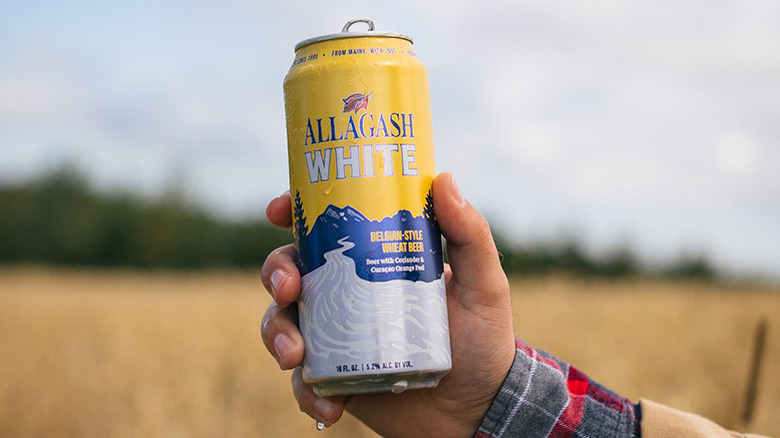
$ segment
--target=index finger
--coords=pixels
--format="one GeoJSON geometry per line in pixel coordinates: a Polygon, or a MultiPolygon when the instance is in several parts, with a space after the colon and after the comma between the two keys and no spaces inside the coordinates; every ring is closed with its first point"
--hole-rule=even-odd
{"type": "Polygon", "coordinates": [[[286,191],[286,192],[270,201],[266,209],[266,216],[271,223],[282,228],[292,228],[291,197],[290,191],[286,191]]]}

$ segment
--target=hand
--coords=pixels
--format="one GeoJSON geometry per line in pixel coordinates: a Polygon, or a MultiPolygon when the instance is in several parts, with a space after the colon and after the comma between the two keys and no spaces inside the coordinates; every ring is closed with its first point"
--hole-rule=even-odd
{"type": "MultiPolygon", "coordinates": [[[[381,435],[388,437],[472,437],[488,409],[513,361],[515,351],[509,285],[501,266],[488,223],[463,197],[450,173],[442,173],[434,180],[432,190],[435,210],[441,231],[445,238],[449,264],[445,269],[445,274],[453,369],[436,388],[410,391],[399,394],[386,393],[320,398],[302,380],[300,368],[304,353],[304,343],[297,324],[297,306],[291,306],[300,296],[301,278],[294,261],[294,247],[290,245],[278,249],[269,255],[262,268],[262,281],[275,300],[265,312],[262,322],[262,340],[282,369],[296,368],[292,376],[293,391],[301,409],[316,420],[329,426],[337,421],[345,409],[381,435]]],[[[291,224],[291,208],[290,193],[285,194],[269,202],[266,212],[269,220],[276,225],[289,228],[291,224]]]]}

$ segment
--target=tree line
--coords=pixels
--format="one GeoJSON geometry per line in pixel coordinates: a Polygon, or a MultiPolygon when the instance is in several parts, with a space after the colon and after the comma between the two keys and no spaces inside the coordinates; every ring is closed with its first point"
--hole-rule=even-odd
{"type": "MultiPolygon", "coordinates": [[[[72,168],[64,167],[27,182],[0,186],[0,264],[18,263],[75,266],[156,268],[169,269],[234,268],[257,268],[270,251],[293,240],[291,231],[278,229],[261,218],[228,219],[217,216],[174,191],[154,198],[146,198],[130,193],[100,193],[93,189],[83,174],[72,168]]],[[[683,278],[715,279],[718,273],[703,256],[680,259],[661,269],[650,270],[643,265],[630,249],[622,248],[602,257],[593,256],[583,246],[573,239],[562,244],[512,245],[498,235],[496,240],[505,270],[511,275],[537,276],[558,273],[581,277],[621,277],[656,276],[683,278]]]]}
{"type": "Polygon", "coordinates": [[[80,172],[67,168],[58,170],[33,181],[0,188],[0,262],[107,267],[174,268],[193,269],[197,268],[258,267],[269,252],[281,245],[292,242],[289,230],[281,230],[262,220],[224,220],[185,200],[183,195],[171,193],[150,200],[128,193],[102,194],[95,192],[80,172]]]}

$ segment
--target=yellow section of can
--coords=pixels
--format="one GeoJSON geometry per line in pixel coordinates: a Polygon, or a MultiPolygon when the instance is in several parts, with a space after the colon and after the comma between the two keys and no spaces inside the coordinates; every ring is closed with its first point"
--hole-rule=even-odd
{"type": "Polygon", "coordinates": [[[391,37],[356,37],[328,40],[305,45],[296,51],[294,62],[284,82],[288,137],[290,180],[294,197],[298,190],[303,207],[314,219],[331,204],[340,207],[350,205],[358,209],[370,220],[380,220],[404,209],[417,216],[422,214],[435,172],[428,74],[425,67],[415,54],[410,40],[391,37]]]}

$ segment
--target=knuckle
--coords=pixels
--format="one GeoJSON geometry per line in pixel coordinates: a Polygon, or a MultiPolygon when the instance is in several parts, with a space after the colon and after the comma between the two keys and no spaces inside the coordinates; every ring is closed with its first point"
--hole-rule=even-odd
{"type": "Polygon", "coordinates": [[[266,256],[261,268],[261,275],[266,285],[270,280],[270,275],[277,269],[283,266],[292,264],[294,267],[294,256],[295,252],[294,245],[290,244],[275,249],[266,256]]]}
{"type": "Polygon", "coordinates": [[[489,223],[485,217],[482,214],[478,213],[477,225],[476,224],[479,237],[483,239],[488,239],[492,240],[492,231],[489,223]]]}
{"type": "Polygon", "coordinates": [[[281,310],[277,304],[272,303],[266,310],[261,320],[261,332],[263,336],[264,340],[269,340],[275,325],[274,323],[279,315],[281,310]]]}

